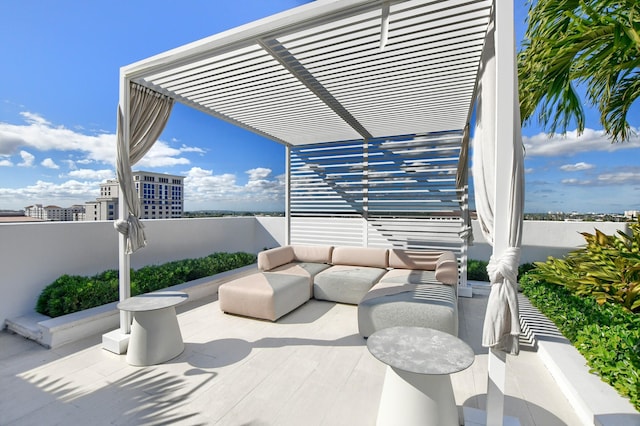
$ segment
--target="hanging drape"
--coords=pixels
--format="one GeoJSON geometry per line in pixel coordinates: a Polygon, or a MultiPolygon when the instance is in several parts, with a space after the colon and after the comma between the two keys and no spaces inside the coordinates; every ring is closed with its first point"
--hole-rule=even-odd
{"type": "Polygon", "coordinates": [[[486,239],[495,248],[487,269],[491,282],[491,289],[484,323],[482,345],[514,354],[519,353],[518,340],[520,329],[517,295],[517,272],[519,263],[523,213],[523,149],[517,96],[513,99],[496,99],[496,70],[494,29],[489,29],[481,66],[481,75],[478,88],[479,100],[476,106],[476,127],[474,133],[473,158],[473,171],[476,208],[481,229],[486,239]],[[496,165],[496,150],[502,148],[496,145],[496,126],[503,123],[497,123],[496,114],[497,102],[512,102],[515,113],[513,128],[513,155],[505,162],[496,165]],[[495,226],[508,227],[507,240],[499,243],[508,249],[496,254],[495,226]],[[508,208],[508,223],[495,223],[496,197],[499,197],[500,205],[508,208]],[[507,183],[508,193],[496,193],[496,180],[507,183]]]}
{"type": "Polygon", "coordinates": [[[140,221],[140,204],[133,179],[131,167],[141,159],[149,150],[161,134],[169,118],[173,105],[173,99],[131,82],[130,86],[129,145],[127,149],[123,128],[125,124],[122,109],[118,106],[117,129],[117,175],[120,191],[120,202],[126,203],[127,218],[120,218],[114,224],[115,228],[127,238],[126,253],[130,254],[142,247],[146,246],[146,238],[143,225],[140,221]]]}

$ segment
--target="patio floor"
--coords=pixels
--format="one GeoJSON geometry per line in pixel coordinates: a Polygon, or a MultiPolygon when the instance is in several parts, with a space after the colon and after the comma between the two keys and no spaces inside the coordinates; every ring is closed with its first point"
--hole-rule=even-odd
{"type": "MultiPolygon", "coordinates": [[[[219,311],[217,299],[189,303],[179,309],[179,320],[186,348],[179,357],[162,365],[147,367],[131,367],[124,358],[101,349],[101,335],[53,350],[47,350],[35,343],[4,331],[0,333],[0,425],[106,424],[111,425],[169,424],[200,425],[374,425],[385,369],[384,365],[371,356],[357,330],[356,307],[313,300],[275,323],[225,315],[219,311]]],[[[505,414],[517,417],[522,425],[580,425],[578,418],[535,352],[523,350],[519,357],[508,357],[505,414]]],[[[487,350],[479,344],[487,295],[481,290],[472,298],[460,298],[460,336],[476,351],[476,359],[471,368],[451,376],[458,406],[485,408],[487,350]]]]}

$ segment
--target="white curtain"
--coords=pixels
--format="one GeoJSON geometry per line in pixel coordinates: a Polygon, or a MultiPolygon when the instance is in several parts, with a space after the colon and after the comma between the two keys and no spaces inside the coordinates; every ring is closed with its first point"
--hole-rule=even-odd
{"type": "Polygon", "coordinates": [[[476,109],[476,126],[474,134],[473,157],[473,171],[476,208],[481,229],[486,239],[494,248],[494,253],[491,258],[487,269],[491,280],[491,289],[484,323],[482,345],[514,354],[519,353],[518,340],[520,329],[517,295],[517,275],[520,253],[523,212],[523,150],[517,93],[515,99],[496,99],[495,46],[494,31],[490,30],[487,36],[487,44],[483,55],[478,102],[476,109]],[[496,142],[496,128],[498,124],[496,114],[497,102],[512,102],[515,113],[514,123],[500,123],[504,125],[513,125],[513,155],[505,162],[496,165],[496,150],[501,149],[496,142]],[[495,226],[508,227],[507,241],[500,241],[500,245],[508,248],[502,252],[496,253],[495,226]],[[507,209],[508,223],[495,223],[496,203],[507,209]],[[507,183],[508,193],[496,193],[496,180],[507,183]]]}
{"type": "Polygon", "coordinates": [[[123,130],[124,120],[123,113],[120,106],[118,107],[117,128],[117,175],[120,191],[120,200],[126,204],[127,218],[121,218],[114,223],[115,228],[121,233],[127,237],[126,253],[130,254],[142,247],[146,246],[146,238],[143,225],[140,221],[140,204],[133,180],[131,167],[141,159],[154,144],[162,132],[169,118],[173,105],[173,100],[168,97],[134,83],[130,84],[130,126],[128,154],[126,156],[127,148],[123,130]]]}

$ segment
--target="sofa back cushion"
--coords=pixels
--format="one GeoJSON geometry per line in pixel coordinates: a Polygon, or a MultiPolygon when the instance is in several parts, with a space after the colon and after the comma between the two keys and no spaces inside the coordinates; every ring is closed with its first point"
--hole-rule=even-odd
{"type": "Polygon", "coordinates": [[[398,249],[391,249],[389,252],[389,267],[393,268],[404,269],[421,270],[434,271],[436,268],[438,260],[443,253],[442,251],[425,251],[398,249]]]}
{"type": "Polygon", "coordinates": [[[458,266],[457,259],[454,253],[450,251],[444,251],[438,260],[435,273],[436,279],[443,283],[447,284],[454,285],[458,283],[458,266]]]}
{"type": "Polygon", "coordinates": [[[258,254],[258,269],[262,271],[268,271],[284,264],[292,262],[295,258],[293,248],[290,246],[284,246],[263,251],[258,254]]]}
{"type": "Polygon", "coordinates": [[[292,245],[294,256],[294,260],[301,262],[316,263],[331,263],[331,255],[333,250],[333,246],[321,245],[322,246],[299,245],[292,245]]]}
{"type": "Polygon", "coordinates": [[[458,268],[456,256],[452,251],[427,251],[396,249],[391,249],[389,252],[389,267],[396,269],[404,269],[430,271],[435,271],[435,276],[437,280],[443,283],[452,285],[457,284],[458,278],[458,268]]]}
{"type": "Polygon", "coordinates": [[[333,250],[331,263],[335,265],[341,265],[364,266],[380,268],[388,268],[388,250],[380,248],[368,248],[343,246],[345,247],[335,247],[333,250]]]}

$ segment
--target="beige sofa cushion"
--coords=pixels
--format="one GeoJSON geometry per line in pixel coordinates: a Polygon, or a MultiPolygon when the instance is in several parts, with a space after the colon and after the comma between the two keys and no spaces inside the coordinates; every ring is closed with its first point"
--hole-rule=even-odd
{"type": "Polygon", "coordinates": [[[360,266],[378,268],[388,268],[388,249],[374,248],[352,247],[344,246],[346,247],[334,247],[332,254],[332,259],[331,263],[335,265],[343,265],[360,266]]]}
{"type": "Polygon", "coordinates": [[[274,248],[262,251],[258,255],[258,269],[262,271],[270,271],[281,266],[295,261],[299,262],[318,263],[330,263],[333,246],[288,245],[286,246],[274,248]]]}
{"type": "Polygon", "coordinates": [[[436,268],[438,259],[442,255],[443,251],[424,251],[416,250],[392,249],[389,252],[389,267],[393,268],[410,269],[429,270],[434,271],[436,268]]]}
{"type": "Polygon", "coordinates": [[[259,270],[264,271],[268,271],[277,267],[293,261],[295,256],[292,246],[283,246],[259,252],[257,261],[259,270]]]}
{"type": "Polygon", "coordinates": [[[300,245],[292,245],[295,260],[300,262],[319,263],[331,263],[331,255],[333,250],[333,246],[321,245],[322,246],[300,245]]]}
{"type": "Polygon", "coordinates": [[[458,269],[457,260],[453,252],[449,251],[428,251],[395,249],[391,249],[389,252],[389,267],[396,269],[405,269],[417,271],[435,271],[435,277],[439,282],[451,285],[457,284],[458,280],[458,269]]]}
{"type": "Polygon", "coordinates": [[[457,285],[458,281],[458,263],[456,257],[452,251],[444,251],[438,260],[435,272],[436,278],[439,281],[445,284],[453,285],[457,285]]]}
{"type": "Polygon", "coordinates": [[[308,281],[307,277],[294,275],[270,273],[256,273],[230,281],[221,285],[218,291],[220,309],[224,312],[233,314],[274,321],[303,304],[310,298],[308,281]]]}

